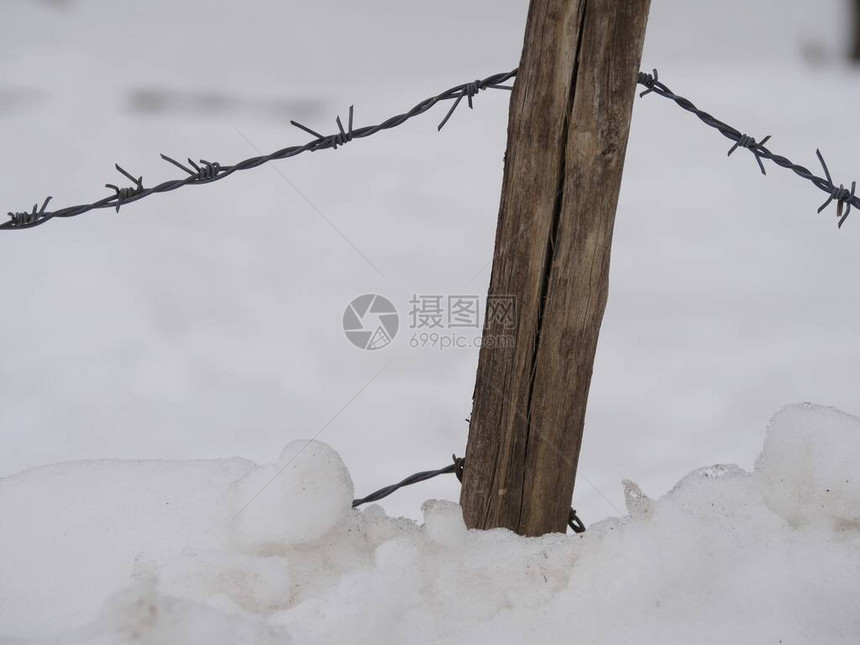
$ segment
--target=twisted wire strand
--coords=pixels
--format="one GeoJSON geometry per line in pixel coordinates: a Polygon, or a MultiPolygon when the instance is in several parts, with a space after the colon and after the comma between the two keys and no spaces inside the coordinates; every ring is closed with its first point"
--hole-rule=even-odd
{"type": "Polygon", "coordinates": [[[194,170],[163,154],[162,159],[186,172],[188,176],[181,179],[170,180],[148,188],[142,186],[142,177],[135,178],[117,165],[116,169],[133,183],[134,187],[120,188],[113,184],[108,185],[115,193],[92,203],[72,206],[49,212],[44,209],[27,212],[9,212],[10,219],[0,225],[0,230],[33,228],[53,219],[73,217],[98,209],[115,208],[135,202],[155,194],[165,193],[193,184],[205,184],[224,179],[236,172],[255,168],[272,161],[290,158],[304,153],[336,148],[352,140],[365,138],[402,125],[407,121],[428,111],[438,103],[453,100],[453,104],[438,129],[445,125],[462,99],[466,97],[470,108],[474,96],[481,90],[491,89],[512,90],[504,83],[516,75],[516,69],[452,87],[435,96],[423,100],[407,112],[392,117],[376,125],[353,128],[353,107],[349,110],[348,130],[344,128],[339,116],[337,120],[338,132],[325,136],[307,127],[293,121],[292,124],[315,138],[302,145],[289,146],[268,154],[249,158],[233,165],[222,165],[201,160],[199,166],[189,158],[188,162],[194,170]]]}
{"type": "Polygon", "coordinates": [[[738,148],[748,149],[754,156],[762,172],[766,174],[763,160],[769,161],[783,168],[790,170],[800,177],[810,182],[828,195],[827,201],[817,210],[819,214],[835,200],[837,207],[838,228],[841,228],[852,208],[860,208],[860,198],[855,191],[857,182],[852,182],[852,189],[848,189],[843,185],[836,186],[833,182],[829,170],[819,149],[816,154],[826,177],[819,177],[807,168],[771,151],[764,145],[771,139],[770,135],[758,141],[700,109],[688,99],[672,92],[659,78],[656,68],[651,74],[640,72],[638,76],[638,83],[647,89],[640,94],[640,98],[653,93],[673,101],[680,107],[698,117],[702,122],[718,131],[734,143],[728,154],[730,155],[738,148]]]}
{"type": "Polygon", "coordinates": [[[465,460],[454,455],[452,464],[438,470],[424,471],[411,475],[399,482],[382,488],[370,494],[363,498],[355,499],[352,504],[353,508],[368,503],[377,501],[390,495],[401,488],[430,479],[443,474],[456,473],[458,480],[462,481],[462,475],[465,460]]]}
{"type": "MultiPolygon", "coordinates": [[[[338,132],[326,136],[293,120],[291,124],[315,138],[303,145],[286,147],[269,154],[249,158],[234,165],[224,165],[200,159],[200,165],[188,159],[192,169],[163,154],[161,158],[182,170],[189,176],[147,188],[143,186],[142,177],[136,178],[117,165],[116,169],[135,185],[121,188],[113,184],[107,184],[115,193],[90,204],[72,206],[49,212],[46,208],[52,197],[45,200],[40,210],[35,204],[31,212],[9,212],[9,220],[0,225],[0,230],[34,228],[54,218],[74,217],[96,209],[119,207],[159,193],[169,192],[191,184],[204,184],[223,179],[238,171],[252,169],[269,162],[329,148],[334,149],[356,139],[371,136],[383,130],[392,129],[429,110],[441,101],[454,101],[438,127],[439,131],[447,123],[464,98],[472,109],[474,96],[482,90],[491,89],[512,90],[505,82],[515,77],[517,73],[516,69],[509,72],[501,73],[452,87],[438,95],[424,100],[405,113],[394,116],[379,124],[355,129],[353,125],[354,108],[349,109],[348,127],[345,129],[339,116],[336,120],[338,132]]],[[[820,150],[815,151],[825,175],[821,178],[807,168],[771,151],[766,145],[772,139],[769,135],[760,140],[738,130],[699,108],[688,99],[674,93],[661,81],[655,68],[652,73],[639,72],[637,82],[645,88],[640,97],[653,93],[673,101],[734,143],[728,152],[729,157],[739,148],[750,151],[762,173],[766,175],[765,160],[792,171],[827,194],[827,199],[818,210],[819,214],[835,201],[839,229],[844,224],[852,208],[860,208],[860,196],[856,192],[856,182],[852,182],[850,191],[844,184],[835,185],[820,150]]]]}
{"type": "MultiPolygon", "coordinates": [[[[427,480],[443,474],[455,473],[461,484],[465,465],[465,459],[452,455],[453,463],[441,469],[421,472],[413,474],[397,483],[382,488],[362,498],[353,500],[352,507],[355,508],[364,504],[377,501],[390,495],[401,488],[427,480]]],[[[575,511],[571,507],[567,524],[576,533],[582,533],[586,531],[586,527],[575,511]]]]}

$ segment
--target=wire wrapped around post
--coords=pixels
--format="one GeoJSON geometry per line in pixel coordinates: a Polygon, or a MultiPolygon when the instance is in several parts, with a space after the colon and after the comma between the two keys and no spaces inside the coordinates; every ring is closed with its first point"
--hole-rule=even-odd
{"type": "MultiPolygon", "coordinates": [[[[378,501],[392,494],[401,488],[411,485],[445,474],[454,473],[461,483],[465,466],[465,459],[452,455],[453,463],[438,470],[424,471],[413,474],[397,483],[382,488],[364,497],[353,500],[352,507],[355,508],[364,504],[378,501]]],[[[568,522],[568,526],[577,534],[585,532],[586,528],[574,509],[571,508],[568,522]]]]}

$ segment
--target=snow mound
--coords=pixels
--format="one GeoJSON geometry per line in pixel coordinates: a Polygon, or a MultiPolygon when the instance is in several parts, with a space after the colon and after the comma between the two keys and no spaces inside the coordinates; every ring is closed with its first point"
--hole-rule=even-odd
{"type": "Polygon", "coordinates": [[[348,471],[337,453],[327,445],[316,441],[295,441],[286,446],[277,463],[258,467],[248,472],[243,479],[237,482],[232,492],[232,506],[235,512],[232,524],[234,538],[238,546],[249,551],[269,552],[316,539],[343,521],[351,508],[353,497],[353,485],[348,471]]]}
{"type": "Polygon", "coordinates": [[[106,604],[93,624],[57,639],[58,645],[110,645],[202,643],[289,645],[293,640],[279,628],[268,625],[264,619],[247,615],[241,616],[229,611],[220,611],[216,608],[159,594],[153,585],[144,584],[118,593],[106,604]]]}
{"type": "Polygon", "coordinates": [[[257,466],[241,459],[200,462],[79,462],[34,469],[0,481],[0,634],[40,643],[206,644],[544,642],[651,643],[857,643],[860,628],[860,485],[851,473],[860,456],[860,420],[832,409],[806,405],[787,407],[773,418],[754,472],[723,464],[695,470],[659,499],[652,499],[630,480],[623,483],[630,515],[598,521],[584,534],[522,538],[505,530],[467,531],[457,504],[435,500],[424,503],[424,524],[387,516],[379,505],[351,511],[352,482],[336,451],[318,442],[290,443],[276,464],[257,466]]]}

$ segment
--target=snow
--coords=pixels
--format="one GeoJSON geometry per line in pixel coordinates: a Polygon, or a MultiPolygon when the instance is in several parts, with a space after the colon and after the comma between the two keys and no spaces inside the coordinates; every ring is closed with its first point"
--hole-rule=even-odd
{"type": "MultiPolygon", "coordinates": [[[[404,332],[384,351],[359,352],[345,338],[340,325],[345,307],[357,294],[381,293],[399,308],[404,328],[411,294],[485,294],[489,277],[505,141],[507,93],[484,92],[437,133],[444,107],[397,129],[326,153],[284,161],[268,167],[132,205],[0,236],[4,307],[0,369],[0,475],[71,459],[189,459],[239,455],[266,463],[288,442],[315,435],[339,447],[359,492],[449,463],[451,452],[463,456],[478,352],[474,346],[441,352],[412,350],[404,332]],[[380,277],[321,216],[316,208],[389,278],[380,277]]],[[[650,95],[636,101],[615,233],[609,298],[591,388],[575,506],[588,523],[624,507],[620,479],[633,476],[645,489],[664,490],[697,465],[719,460],[751,468],[759,430],[774,410],[787,402],[811,400],[859,414],[856,380],[860,305],[851,276],[860,273],[860,228],[850,219],[838,232],[832,214],[815,216],[820,191],[775,168],[762,178],[751,156],[724,157],[730,143],[672,104],[650,95]]],[[[429,3],[262,0],[253,4],[152,0],[143,6],[99,0],[54,3],[3,2],[0,13],[11,29],[0,55],[0,97],[23,97],[0,105],[0,196],[5,210],[28,208],[51,193],[57,206],[91,200],[116,178],[115,162],[152,183],[177,176],[157,153],[230,163],[257,153],[240,132],[263,152],[306,141],[289,118],[329,131],[354,103],[357,126],[379,122],[442,89],[516,65],[527,4],[519,0],[439,0],[429,3]],[[141,113],[132,99],[143,90],[181,96],[225,93],[243,99],[220,107],[141,113]],[[316,107],[278,112],[261,108],[276,101],[316,107]]],[[[820,145],[838,182],[851,180],[857,154],[847,135],[860,97],[860,78],[837,63],[847,0],[769,0],[712,2],[653,1],[642,68],[656,67],[670,87],[754,136],[773,135],[774,148],[813,168],[820,145]],[[825,56],[816,63],[805,56],[801,43],[810,41],[825,56]]],[[[438,478],[389,502],[391,511],[418,519],[424,495],[456,499],[457,480],[438,478]]]]}
{"type": "Polygon", "coordinates": [[[857,458],[850,448],[857,432],[856,419],[848,415],[834,412],[824,417],[817,415],[813,406],[806,406],[789,412],[784,412],[776,418],[767,439],[764,450],[756,464],[756,469],[770,482],[766,503],[793,525],[823,525],[834,530],[845,528],[860,529],[860,478],[857,474],[857,458]],[[808,435],[807,426],[817,418],[816,425],[820,432],[813,436],[808,435]]]}
{"type": "Polygon", "coordinates": [[[257,466],[240,459],[181,462],[85,461],[41,467],[0,480],[0,553],[13,555],[0,560],[0,634],[40,643],[330,643],[581,642],[620,643],[855,643],[860,630],[860,482],[850,467],[860,456],[860,420],[837,410],[805,404],[785,408],[772,418],[755,470],[748,472],[733,464],[695,469],[658,500],[649,498],[633,481],[623,483],[629,513],[594,523],[585,534],[525,539],[505,530],[467,531],[458,504],[438,499],[423,504],[423,522],[387,516],[380,505],[350,510],[350,476],[334,449],[319,442],[290,442],[276,463],[257,466]],[[271,479],[273,469],[280,474],[236,516],[249,493],[271,479]]]}
{"type": "Polygon", "coordinates": [[[234,515],[233,522],[234,540],[249,550],[264,550],[287,544],[297,544],[318,538],[340,522],[351,507],[354,496],[351,478],[339,455],[326,445],[319,442],[294,441],[287,445],[276,464],[257,467],[236,483],[231,498],[234,515]]]}
{"type": "Polygon", "coordinates": [[[248,645],[287,645],[292,642],[282,631],[267,625],[264,621],[246,616],[235,616],[201,604],[159,594],[154,585],[143,583],[135,587],[118,592],[105,606],[94,624],[60,637],[53,641],[59,645],[123,645],[137,643],[155,644],[186,643],[200,643],[248,645]]]}

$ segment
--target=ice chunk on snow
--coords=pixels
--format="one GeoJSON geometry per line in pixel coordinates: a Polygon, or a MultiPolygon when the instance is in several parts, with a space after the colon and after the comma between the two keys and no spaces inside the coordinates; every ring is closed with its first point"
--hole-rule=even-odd
{"type": "Polygon", "coordinates": [[[353,485],[349,473],[338,454],[330,447],[319,441],[294,441],[285,447],[277,463],[257,467],[235,484],[232,497],[234,513],[233,524],[233,535],[239,547],[254,552],[272,552],[282,548],[315,540],[342,522],[351,507],[353,496],[353,485]]]}
{"type": "Polygon", "coordinates": [[[637,517],[646,515],[652,511],[653,505],[653,501],[646,495],[642,491],[636,483],[626,479],[622,481],[622,485],[625,497],[626,507],[631,516],[637,517]]]}
{"type": "Polygon", "coordinates": [[[860,440],[860,420],[837,410],[808,404],[785,407],[772,419],[765,442],[764,449],[756,463],[756,470],[768,481],[767,500],[774,510],[792,524],[821,523],[847,528],[860,529],[860,455],[857,450],[860,440]]]}
{"type": "Polygon", "coordinates": [[[452,502],[440,500],[429,500],[422,505],[425,522],[424,528],[425,534],[432,542],[449,547],[461,544],[465,539],[467,529],[463,518],[461,506],[452,502]]]}

